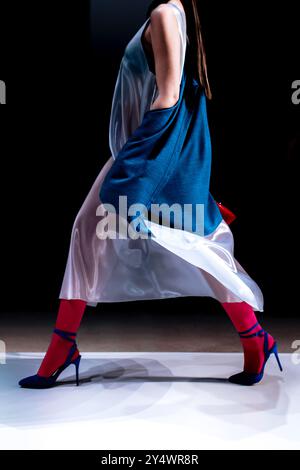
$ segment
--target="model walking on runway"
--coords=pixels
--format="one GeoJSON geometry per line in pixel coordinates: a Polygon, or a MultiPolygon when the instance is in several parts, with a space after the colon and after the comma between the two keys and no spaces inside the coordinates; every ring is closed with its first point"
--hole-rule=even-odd
{"type": "Polygon", "coordinates": [[[234,241],[229,225],[232,219],[230,211],[216,203],[209,190],[211,163],[211,145],[206,109],[206,100],[211,98],[201,26],[201,2],[194,0],[152,1],[145,22],[127,45],[120,66],[112,102],[109,133],[111,156],[100,172],[74,222],[68,258],[60,295],[59,311],[49,347],[37,373],[20,381],[21,387],[46,388],[53,386],[60,373],[71,364],[75,365],[77,382],[80,356],[75,340],[86,306],[106,302],[170,298],[184,296],[210,296],[221,303],[240,337],[244,352],[244,370],[229,378],[230,382],[243,385],[252,385],[262,379],[267,360],[273,352],[280,366],[275,339],[260,326],[254,312],[263,310],[263,296],[261,290],[233,256],[234,241]],[[143,206],[147,212],[140,211],[137,218],[127,211],[124,219],[119,198],[126,197],[127,207],[143,206]],[[119,236],[124,220],[136,236],[119,236]],[[171,209],[168,225],[160,210],[162,206],[171,209]]]}

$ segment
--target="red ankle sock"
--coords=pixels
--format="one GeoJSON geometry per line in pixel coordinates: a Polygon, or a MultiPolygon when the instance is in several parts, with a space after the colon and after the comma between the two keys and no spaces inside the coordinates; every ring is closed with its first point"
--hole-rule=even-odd
{"type": "MultiPolygon", "coordinates": [[[[48,377],[54,373],[65,361],[72,346],[71,342],[62,338],[54,332],[52,335],[51,341],[46,354],[38,371],[38,375],[48,377]]],[[[86,306],[86,302],[81,300],[69,300],[61,299],[57,319],[54,327],[68,332],[76,333],[80,325],[86,306]]],[[[79,353],[77,349],[73,356],[73,360],[77,357],[79,353]]],[[[75,339],[75,336],[71,336],[72,339],[75,339]]]]}
{"type": "MultiPolygon", "coordinates": [[[[221,304],[225,310],[238,333],[248,332],[244,335],[250,335],[258,332],[262,329],[251,306],[245,302],[239,302],[235,303],[223,303],[221,304]],[[252,331],[247,332],[250,329],[252,331]]],[[[264,360],[264,335],[260,336],[256,336],[249,338],[240,338],[244,349],[244,371],[250,373],[259,373],[262,367],[264,360]]],[[[272,336],[268,334],[268,350],[274,345],[274,340],[272,336]]]]}

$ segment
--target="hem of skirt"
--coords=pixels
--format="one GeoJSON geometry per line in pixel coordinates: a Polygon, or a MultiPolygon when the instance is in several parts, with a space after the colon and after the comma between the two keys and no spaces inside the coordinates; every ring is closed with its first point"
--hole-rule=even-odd
{"type": "MultiPolygon", "coordinates": [[[[253,309],[255,311],[263,312],[263,301],[258,301],[258,299],[250,287],[246,284],[248,288],[252,293],[254,302],[239,295],[236,291],[224,286],[228,292],[232,294],[234,298],[229,301],[233,303],[242,302],[247,302],[253,309]]],[[[196,264],[185,258],[176,252],[176,251],[166,244],[161,243],[160,237],[153,233],[153,241],[157,243],[163,247],[168,250],[176,256],[177,256],[192,264],[200,269],[203,269],[213,276],[216,280],[222,283],[214,274],[206,270],[203,267],[196,264]]],[[[192,234],[200,238],[204,239],[209,237],[218,231],[222,223],[230,227],[221,215],[221,221],[216,227],[209,235],[201,236],[196,234],[192,234]]],[[[150,227],[147,225],[147,229],[151,231],[151,225],[150,227]]],[[[249,275],[249,279],[253,280],[249,275]]],[[[222,302],[225,301],[217,299],[222,302]]],[[[178,231],[176,228],[174,231],[178,231]]]]}
{"type": "MultiPolygon", "coordinates": [[[[216,297],[209,296],[189,295],[173,294],[173,295],[158,297],[145,297],[141,299],[136,298],[134,299],[128,299],[128,298],[113,300],[114,299],[109,300],[105,299],[89,300],[83,296],[64,296],[66,295],[58,296],[60,300],[64,299],[65,300],[81,300],[86,302],[88,306],[92,307],[96,307],[100,304],[115,303],[120,303],[139,302],[155,300],[165,300],[175,298],[192,298],[190,297],[211,299],[215,300],[220,303],[225,302],[225,301],[214,298],[216,297]]],[[[242,298],[237,300],[232,300],[230,301],[226,300],[226,303],[240,303],[245,301],[242,298]]],[[[251,306],[254,311],[264,312],[264,307],[259,308],[255,308],[251,306]]]]}

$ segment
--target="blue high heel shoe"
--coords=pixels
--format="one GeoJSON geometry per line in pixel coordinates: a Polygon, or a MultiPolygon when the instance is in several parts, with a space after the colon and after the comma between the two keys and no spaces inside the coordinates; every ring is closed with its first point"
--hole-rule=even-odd
{"type": "Polygon", "coordinates": [[[239,333],[240,338],[251,338],[257,336],[264,337],[264,342],[263,346],[264,350],[264,362],[260,372],[256,374],[254,373],[249,373],[245,371],[242,372],[229,377],[229,382],[237,384],[242,385],[248,386],[253,385],[261,381],[263,377],[264,373],[265,366],[271,354],[275,355],[280,371],[284,371],[283,370],[281,363],[279,359],[278,351],[276,341],[270,349],[268,349],[268,334],[265,330],[261,329],[257,333],[248,334],[259,324],[257,323],[247,330],[239,333]]]}
{"type": "Polygon", "coordinates": [[[71,364],[75,364],[76,374],[76,385],[79,386],[79,366],[81,358],[80,353],[73,361],[72,358],[78,349],[75,339],[74,339],[69,336],[76,336],[76,333],[69,332],[62,330],[58,329],[54,329],[54,332],[64,339],[72,343],[71,347],[65,362],[49,377],[44,377],[37,374],[32,376],[27,377],[19,381],[19,385],[23,388],[42,389],[53,387],[57,379],[62,372],[71,364]]]}

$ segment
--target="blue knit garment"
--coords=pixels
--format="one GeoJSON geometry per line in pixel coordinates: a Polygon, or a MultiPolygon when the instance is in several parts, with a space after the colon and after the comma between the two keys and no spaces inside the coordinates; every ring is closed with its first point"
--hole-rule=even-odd
{"type": "MultiPolygon", "coordinates": [[[[189,75],[184,68],[180,89],[179,99],[175,105],[169,108],[159,109],[146,111],[141,124],[132,134],[119,152],[115,161],[107,174],[100,191],[100,199],[103,204],[112,204],[118,214],[119,196],[127,196],[128,207],[133,204],[143,204],[148,210],[148,217],[151,217],[150,209],[152,204],[167,204],[171,206],[175,204],[189,204],[191,209],[192,221],[186,224],[183,217],[179,228],[178,220],[174,220],[171,213],[171,227],[200,233],[196,222],[196,205],[203,205],[204,213],[204,225],[201,230],[201,235],[207,235],[213,232],[222,220],[222,216],[218,207],[209,190],[211,166],[211,144],[209,128],[207,119],[206,98],[204,91],[198,80],[189,75]]],[[[133,220],[128,216],[128,221],[133,220]]]]}

